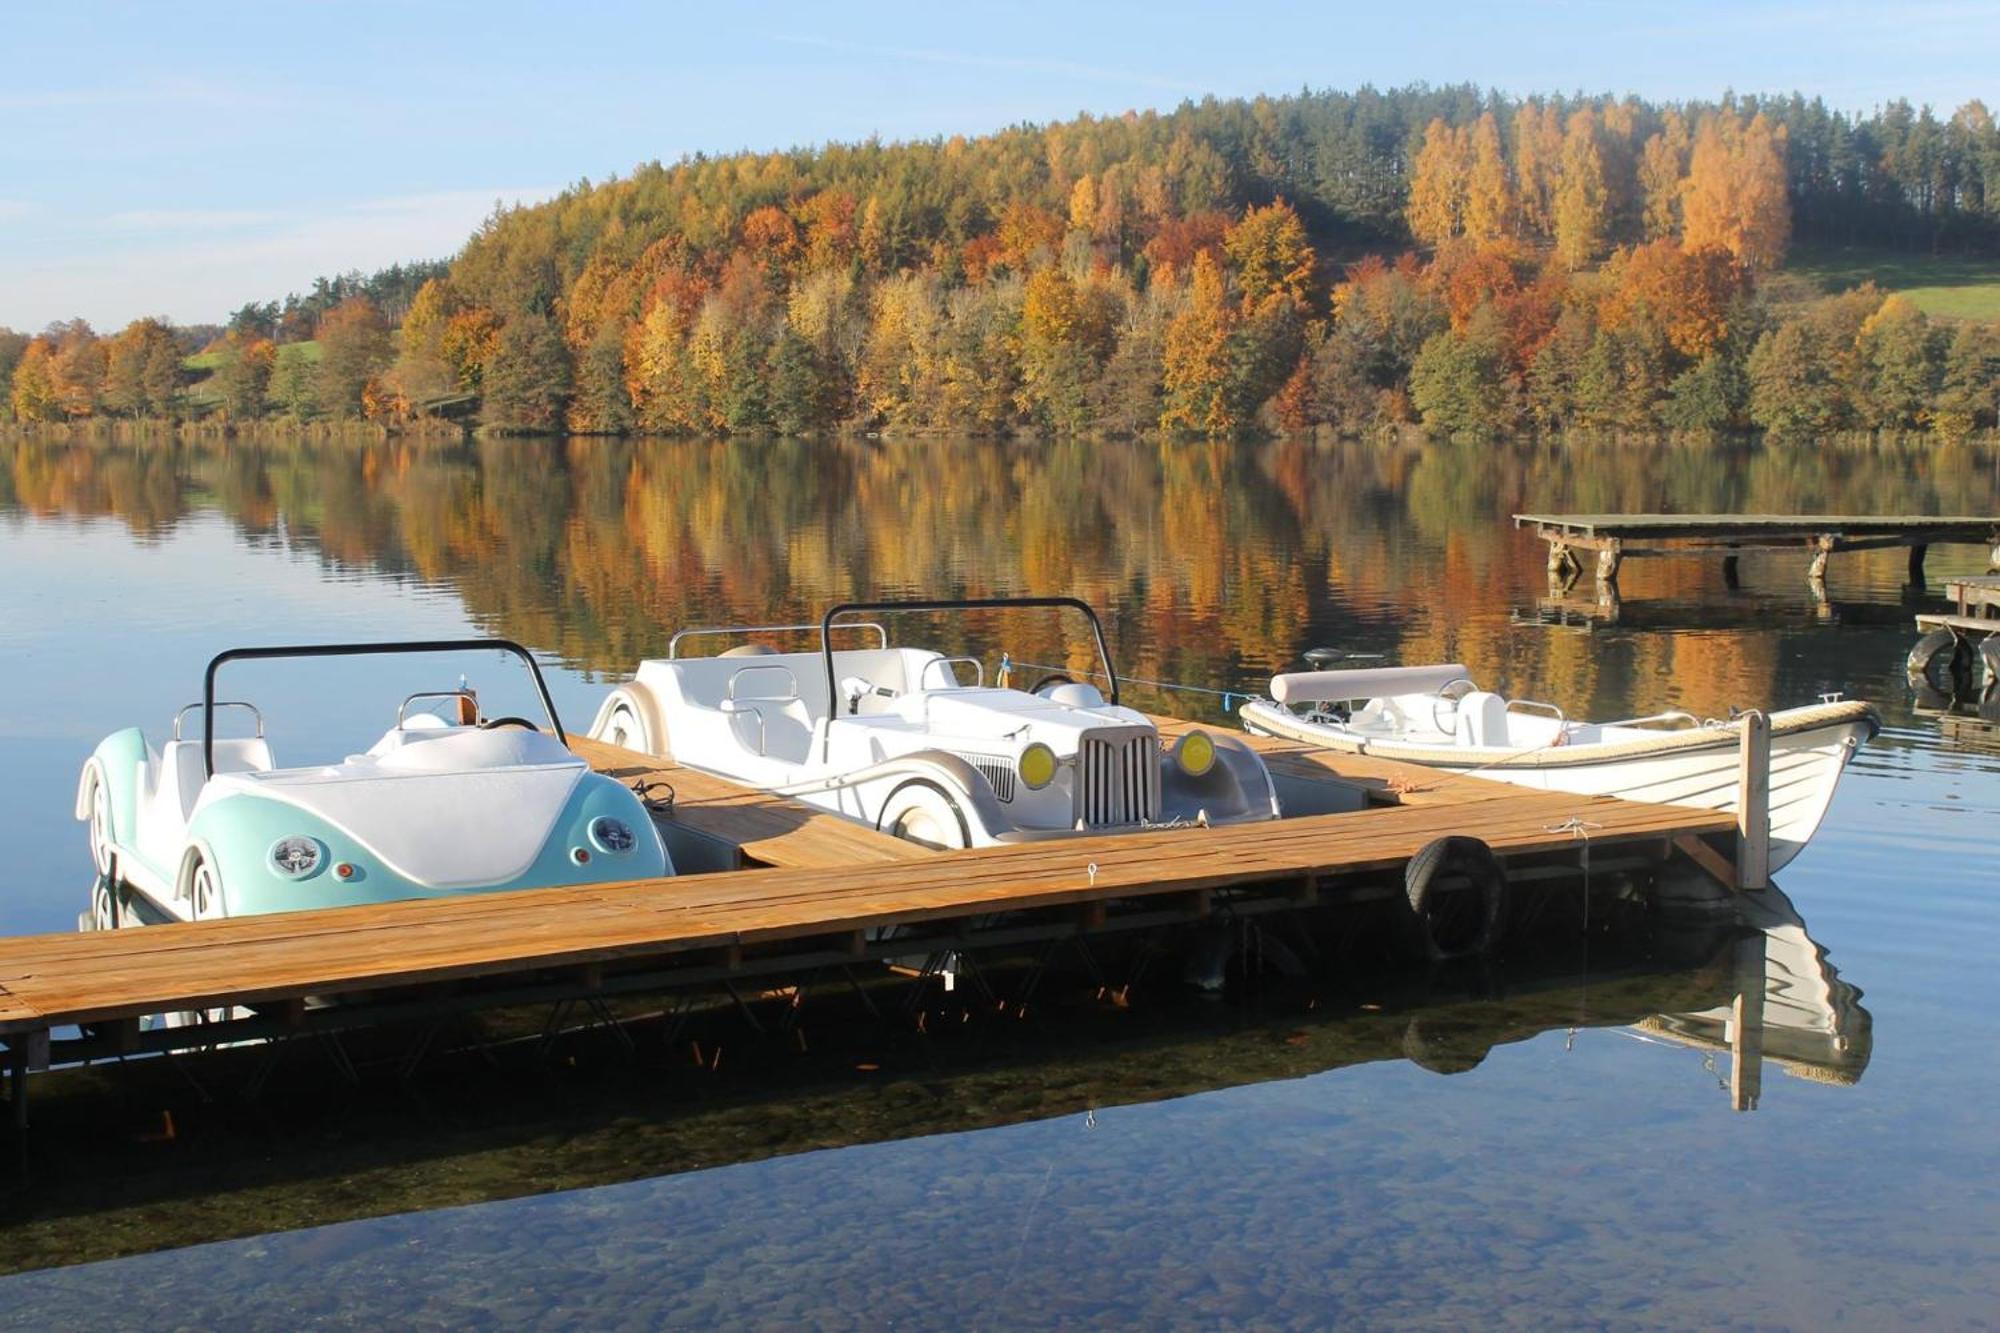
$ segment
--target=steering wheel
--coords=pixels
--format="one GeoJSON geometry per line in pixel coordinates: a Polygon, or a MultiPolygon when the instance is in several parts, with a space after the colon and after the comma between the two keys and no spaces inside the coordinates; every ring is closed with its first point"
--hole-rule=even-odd
{"type": "Polygon", "coordinates": [[[1449,682],[1440,690],[1432,705],[1432,719],[1435,729],[1442,734],[1453,737],[1456,733],[1456,723],[1462,698],[1476,687],[1470,679],[1461,678],[1449,682]],[[1441,714],[1440,710],[1448,703],[1450,707],[1448,713],[1441,714]]]}
{"type": "Polygon", "coordinates": [[[486,720],[478,724],[479,729],[486,730],[514,727],[532,731],[539,731],[540,727],[532,721],[518,716],[505,716],[486,720]]]}
{"type": "Polygon", "coordinates": [[[1029,690],[1029,694],[1040,695],[1043,690],[1053,685],[1077,683],[1069,675],[1057,672],[1048,674],[1039,679],[1029,690]]]}

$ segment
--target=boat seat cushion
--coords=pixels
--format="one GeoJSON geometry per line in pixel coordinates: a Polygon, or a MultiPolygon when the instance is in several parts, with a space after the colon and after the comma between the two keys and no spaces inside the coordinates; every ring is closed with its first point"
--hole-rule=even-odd
{"type": "Polygon", "coordinates": [[[1468,693],[1459,701],[1456,729],[1460,743],[1472,746],[1502,747],[1509,745],[1507,701],[1495,692],[1474,690],[1468,693]]]}
{"type": "MultiPolygon", "coordinates": [[[[168,742],[164,748],[161,761],[162,778],[173,782],[184,820],[191,815],[195,802],[206,782],[201,742],[197,740],[168,742]]],[[[267,742],[261,738],[216,739],[213,744],[216,773],[269,771],[274,766],[267,742]]]]}
{"type": "Polygon", "coordinates": [[[810,753],[813,730],[813,719],[804,701],[798,699],[780,700],[737,700],[728,707],[738,742],[755,754],[761,741],[763,755],[793,763],[803,763],[810,753]]]}

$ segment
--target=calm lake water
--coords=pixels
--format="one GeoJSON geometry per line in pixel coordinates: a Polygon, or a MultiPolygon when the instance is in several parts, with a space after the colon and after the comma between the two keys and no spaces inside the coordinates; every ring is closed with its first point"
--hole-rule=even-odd
{"type": "MultiPolygon", "coordinates": [[[[582,728],[611,680],[688,624],[814,621],[829,602],[864,596],[1075,592],[1102,608],[1123,672],[1246,692],[1317,645],[1387,661],[1463,660],[1483,685],[1600,716],[1799,703],[1834,689],[1877,702],[1888,725],[1855,762],[1823,830],[1766,905],[1771,992],[1761,1105],[1731,1112],[1727,1056],[1698,1040],[1734,988],[1704,953],[1624,982],[1589,961],[1502,978],[1497,997],[1454,1004],[1448,1022],[1481,1032],[1482,1060],[1425,1060],[1413,1019],[1367,1004],[1231,1035],[1203,1022],[1144,1050],[1071,1038],[999,1075],[932,1077],[926,1115],[886,1116],[891,1094],[866,1081],[730,1121],[743,1150],[690,1158],[731,1165],[597,1175],[616,1183],[354,1220],[251,1236],[184,1215],[230,1211],[230,1198],[164,1199],[117,1222],[171,1238],[237,1238],[0,1279],[0,1322],[12,1326],[674,1326],[1361,1325],[1991,1326],[2000,1307],[2000,874],[2000,726],[1920,708],[1903,676],[1914,608],[1900,551],[1835,556],[1824,604],[1807,593],[1803,556],[1749,555],[1735,591],[1712,562],[1630,561],[1619,606],[1549,598],[1541,545],[1507,522],[1517,509],[1994,513],[2000,501],[1992,450],[1821,452],[1624,445],[1444,447],[570,442],[452,446],[0,444],[0,930],[69,930],[88,890],[83,832],[70,818],[78,766],[102,734],[135,722],[158,735],[221,647],[257,642],[505,634],[544,653],[565,721],[582,728]]],[[[279,756],[360,748],[390,721],[410,676],[354,670],[243,680],[269,708],[279,756]]],[[[1075,651],[1039,619],[975,620],[936,647],[1059,664],[1075,651]]],[[[1220,718],[1217,698],[1135,690],[1139,704],[1220,718]]],[[[1983,550],[1938,548],[1929,577],[1983,570],[1983,550]]],[[[674,1127],[639,1118],[624,1128],[634,1143],[674,1127]]]]}

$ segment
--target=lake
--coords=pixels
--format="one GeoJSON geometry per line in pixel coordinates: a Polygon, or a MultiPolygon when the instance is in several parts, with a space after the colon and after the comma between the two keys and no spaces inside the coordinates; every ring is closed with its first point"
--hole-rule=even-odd
{"type": "MultiPolygon", "coordinates": [[[[564,719],[581,729],[610,682],[686,625],[813,622],[829,603],[859,597],[1073,592],[1101,608],[1122,673],[1242,695],[1322,645],[1366,662],[1463,660],[1482,685],[1593,717],[1802,703],[1831,690],[1876,702],[1887,726],[1857,758],[1816,841],[1754,910],[1771,988],[1760,1104],[1732,1112],[1722,1028],[1742,941],[1683,942],[1651,926],[1616,944],[1557,945],[1479,979],[1352,980],[1312,1012],[1167,1000],[1133,1021],[1105,1015],[864,1071],[845,1049],[737,1096],[617,1086],[494,1165],[508,1106],[484,1106],[477,1151],[433,1146],[397,1165],[213,1176],[214,1188],[122,1196],[101,1220],[13,1216],[0,1325],[305,1326],[1079,1325],[1981,1326],[2000,1308],[2000,1005],[1999,724],[1914,699],[1902,663],[1915,635],[1902,551],[1835,555],[1824,602],[1807,591],[1804,555],[1750,554],[1732,590],[1714,561],[1630,560],[1614,607],[1582,585],[1552,598],[1541,544],[1507,521],[1515,510],[1996,513],[2000,460],[1991,449],[1778,450],[1639,443],[1396,446],[572,441],[449,444],[0,443],[0,929],[71,930],[90,886],[83,833],[71,816],[77,770],[99,737],[136,722],[158,736],[220,648],[249,643],[505,634],[543,653],[564,719]]],[[[279,755],[340,749],[388,724],[405,679],[351,669],[268,683],[279,755]]],[[[1047,624],[1013,615],[970,620],[941,649],[1062,665],[1077,651],[1047,624]]],[[[443,1089],[354,1113],[353,1126],[473,1115],[443,1089]]],[[[1222,695],[1134,685],[1136,704],[1222,721],[1222,695]]],[[[1984,569],[1983,550],[1936,548],[1930,580],[1984,569]]],[[[323,1136],[327,1162],[344,1162],[358,1131],[323,1136]]]]}

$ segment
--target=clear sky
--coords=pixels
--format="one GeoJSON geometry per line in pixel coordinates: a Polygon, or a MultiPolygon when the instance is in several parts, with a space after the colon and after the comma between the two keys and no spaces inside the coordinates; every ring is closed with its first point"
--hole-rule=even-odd
{"type": "Polygon", "coordinates": [[[654,158],[867,137],[911,138],[1176,103],[1195,96],[1468,81],[1514,93],[1567,90],[1672,98],[1797,88],[1857,111],[1901,95],[1948,111],[1973,96],[2000,103],[2000,0],[1920,0],[1916,3],[1645,3],[1240,3],[876,4],[344,3],[34,3],[0,0],[0,325],[29,330],[78,313],[105,329],[149,313],[184,322],[215,320],[246,300],[279,298],[321,274],[452,254],[496,200],[534,200],[581,178],[602,179],[654,158]]]}

